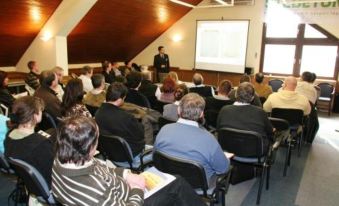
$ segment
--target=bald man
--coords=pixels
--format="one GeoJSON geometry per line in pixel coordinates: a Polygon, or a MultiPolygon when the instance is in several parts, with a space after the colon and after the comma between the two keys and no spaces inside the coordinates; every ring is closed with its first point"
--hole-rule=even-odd
{"type": "Polygon", "coordinates": [[[311,109],[310,104],[308,100],[304,95],[298,94],[295,90],[297,85],[297,81],[295,77],[291,76],[290,76],[285,79],[282,89],[275,93],[271,94],[265,102],[263,106],[263,109],[267,112],[271,112],[273,108],[278,108],[295,109],[299,109],[303,111],[305,116],[306,115],[310,114],[311,109]]]}

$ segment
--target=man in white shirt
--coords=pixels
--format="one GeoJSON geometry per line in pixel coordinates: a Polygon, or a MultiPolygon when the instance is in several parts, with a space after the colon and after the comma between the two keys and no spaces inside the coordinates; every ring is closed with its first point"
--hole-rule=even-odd
{"type": "Polygon", "coordinates": [[[84,91],[87,93],[92,90],[93,90],[93,86],[92,83],[91,78],[93,74],[93,69],[89,66],[84,66],[82,69],[82,73],[79,77],[80,80],[81,78],[83,85],[84,91]]]}

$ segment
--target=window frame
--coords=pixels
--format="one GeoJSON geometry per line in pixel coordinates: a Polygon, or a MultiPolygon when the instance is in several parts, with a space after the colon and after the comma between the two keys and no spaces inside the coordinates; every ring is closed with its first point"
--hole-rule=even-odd
{"type": "Polygon", "coordinates": [[[334,71],[332,77],[326,77],[318,76],[318,78],[325,79],[332,79],[337,80],[338,76],[339,66],[339,40],[333,35],[328,32],[317,24],[307,24],[312,27],[326,36],[327,38],[304,38],[305,30],[305,24],[298,24],[298,33],[296,38],[276,38],[266,37],[267,25],[266,23],[263,23],[262,42],[261,46],[260,65],[260,71],[267,75],[284,76],[288,76],[292,75],[296,77],[300,76],[301,61],[302,53],[303,46],[313,45],[314,46],[337,46],[337,54],[335,66],[334,71]],[[275,73],[263,72],[264,59],[265,55],[265,48],[266,44],[274,44],[295,45],[296,47],[294,58],[293,73],[289,74],[275,73]]]}

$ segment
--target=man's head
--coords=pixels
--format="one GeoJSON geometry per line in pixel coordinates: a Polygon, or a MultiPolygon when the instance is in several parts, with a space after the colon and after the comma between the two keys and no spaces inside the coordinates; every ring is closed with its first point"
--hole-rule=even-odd
{"type": "Polygon", "coordinates": [[[264,77],[263,73],[256,73],[255,76],[255,81],[260,84],[263,82],[264,78],[264,77]]]}
{"type": "Polygon", "coordinates": [[[179,116],[184,119],[195,121],[197,121],[204,116],[203,115],[203,114],[205,106],[205,102],[203,98],[199,95],[195,93],[188,93],[190,94],[186,94],[181,100],[179,104],[178,111],[179,116]]]}
{"type": "Polygon", "coordinates": [[[57,75],[58,81],[59,82],[61,82],[63,78],[64,74],[64,72],[63,68],[62,68],[58,66],[55,67],[51,70],[57,75]]]}
{"type": "Polygon", "coordinates": [[[93,68],[89,66],[84,66],[82,69],[82,74],[89,77],[92,77],[93,73],[93,68]]]}
{"type": "Polygon", "coordinates": [[[118,62],[113,62],[112,65],[113,70],[114,69],[118,69],[119,67],[119,66],[118,62]]]}
{"type": "Polygon", "coordinates": [[[124,102],[124,100],[126,96],[128,91],[125,85],[124,84],[115,82],[116,83],[113,83],[108,87],[106,95],[106,102],[112,103],[117,106],[121,106],[124,102]]]}
{"type": "Polygon", "coordinates": [[[58,84],[58,79],[56,74],[51,70],[46,70],[41,73],[40,78],[41,86],[47,88],[55,88],[58,84]]]}
{"type": "Polygon", "coordinates": [[[317,75],[314,73],[312,73],[312,76],[311,83],[314,83],[317,78],[317,75]]]}
{"type": "Polygon", "coordinates": [[[223,80],[219,83],[218,90],[218,94],[220,94],[226,96],[227,96],[232,89],[232,83],[228,80],[223,80]]]}
{"type": "Polygon", "coordinates": [[[200,73],[196,73],[193,75],[193,79],[192,80],[195,85],[199,85],[203,84],[203,78],[201,74],[200,73]]]}
{"type": "Polygon", "coordinates": [[[110,73],[109,72],[111,71],[112,67],[111,62],[110,62],[106,60],[102,62],[102,67],[103,71],[110,73]]]}
{"type": "Polygon", "coordinates": [[[240,84],[244,82],[251,82],[251,79],[249,75],[245,74],[240,78],[240,81],[239,79],[240,84]]]}
{"type": "Polygon", "coordinates": [[[251,103],[253,101],[255,92],[254,88],[252,84],[248,82],[242,82],[238,87],[235,94],[236,98],[236,101],[243,103],[251,103]]]}
{"type": "Polygon", "coordinates": [[[164,54],[165,52],[164,46],[160,46],[159,45],[158,50],[160,54],[164,54]]]}
{"type": "Polygon", "coordinates": [[[126,78],[127,81],[126,86],[129,88],[133,89],[137,89],[140,85],[142,78],[141,73],[139,72],[133,71],[127,75],[126,78]]]}
{"type": "Polygon", "coordinates": [[[286,78],[283,85],[283,90],[291,91],[295,91],[297,85],[297,81],[295,77],[291,76],[290,76],[286,78]]]}
{"type": "Polygon", "coordinates": [[[302,81],[309,82],[309,83],[313,83],[313,73],[306,71],[304,72],[303,72],[301,77],[302,81]]]}
{"type": "Polygon", "coordinates": [[[61,164],[69,163],[73,163],[80,166],[81,165],[93,158],[97,147],[99,134],[98,128],[96,123],[92,118],[88,118],[84,116],[77,116],[66,119],[59,124],[61,124],[58,129],[58,135],[56,147],[56,155],[61,164]]]}
{"type": "Polygon", "coordinates": [[[101,74],[95,74],[91,77],[93,88],[96,89],[101,88],[102,90],[105,86],[105,79],[103,75],[101,74]]]}
{"type": "Polygon", "coordinates": [[[34,61],[29,61],[27,64],[28,67],[30,71],[34,72],[35,73],[39,73],[39,69],[36,62],[34,61]]]}

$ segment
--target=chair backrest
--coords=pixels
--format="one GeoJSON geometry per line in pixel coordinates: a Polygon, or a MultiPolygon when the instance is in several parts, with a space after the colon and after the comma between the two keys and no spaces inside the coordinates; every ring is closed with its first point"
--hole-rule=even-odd
{"type": "Polygon", "coordinates": [[[269,119],[274,128],[278,131],[283,131],[289,129],[289,122],[287,120],[278,118],[269,117],[269,119]]]}
{"type": "Polygon", "coordinates": [[[211,126],[215,128],[216,128],[217,123],[217,119],[219,112],[220,111],[214,110],[207,110],[204,112],[204,116],[206,121],[207,126],[211,126]]]}
{"type": "Polygon", "coordinates": [[[0,107],[3,115],[8,116],[9,112],[9,108],[3,104],[0,104],[0,107]]]}
{"type": "Polygon", "coordinates": [[[98,147],[99,151],[110,160],[116,162],[125,162],[127,161],[130,165],[131,169],[132,167],[133,159],[133,155],[129,145],[123,138],[117,136],[111,135],[105,135],[101,134],[99,138],[99,142],[98,147]]]}
{"type": "Polygon", "coordinates": [[[266,97],[259,97],[260,101],[262,105],[265,103],[266,99],[266,97]]]}
{"type": "Polygon", "coordinates": [[[242,130],[231,128],[230,128],[225,127],[218,130],[218,141],[222,148],[224,150],[228,152],[233,153],[236,155],[234,156],[243,157],[257,157],[259,162],[260,162],[260,158],[264,155],[264,151],[263,138],[259,133],[252,131],[242,130]]]}
{"type": "Polygon", "coordinates": [[[8,162],[6,158],[2,152],[0,152],[0,170],[6,173],[12,174],[13,173],[14,173],[8,162]]]}
{"type": "Polygon", "coordinates": [[[158,120],[159,129],[160,129],[167,124],[174,123],[175,123],[175,121],[167,119],[161,116],[160,116],[158,120]]]}
{"type": "Polygon", "coordinates": [[[282,87],[283,81],[279,79],[273,79],[269,81],[269,84],[272,88],[273,92],[277,92],[279,89],[280,88],[282,87]]]}
{"type": "Polygon", "coordinates": [[[290,125],[290,126],[301,125],[303,124],[303,111],[299,109],[295,109],[279,108],[273,108],[271,113],[271,117],[283,119],[288,121],[290,125]]]}
{"type": "Polygon", "coordinates": [[[22,179],[26,187],[30,194],[33,194],[38,197],[42,197],[47,203],[51,204],[55,204],[55,201],[50,191],[48,184],[38,170],[37,170],[31,165],[24,161],[17,159],[16,159],[9,157],[9,162],[11,166],[15,171],[18,176],[22,179]]]}
{"type": "Polygon", "coordinates": [[[206,192],[208,189],[208,181],[207,181],[204,168],[198,163],[197,162],[181,158],[174,157],[164,153],[160,151],[155,150],[153,154],[153,162],[155,167],[161,171],[167,173],[174,175],[179,175],[183,177],[186,181],[190,183],[192,187],[196,189],[199,188],[203,190],[205,195],[207,194],[206,192]]]}
{"type": "Polygon", "coordinates": [[[92,106],[87,104],[85,105],[89,112],[91,113],[92,117],[94,117],[96,112],[98,109],[98,107],[92,106]]]}
{"type": "Polygon", "coordinates": [[[328,83],[321,83],[317,85],[320,87],[320,97],[325,97],[330,98],[334,90],[334,86],[328,83]]]}
{"type": "Polygon", "coordinates": [[[163,107],[168,104],[170,103],[166,102],[163,102],[156,99],[155,101],[154,99],[154,102],[152,106],[152,110],[153,109],[161,113],[162,115],[163,111],[163,107]]]}
{"type": "Polygon", "coordinates": [[[46,131],[47,130],[52,128],[55,129],[57,128],[57,123],[55,119],[54,119],[52,115],[45,111],[42,114],[42,118],[41,122],[37,125],[37,129],[40,130],[46,131]]]}

